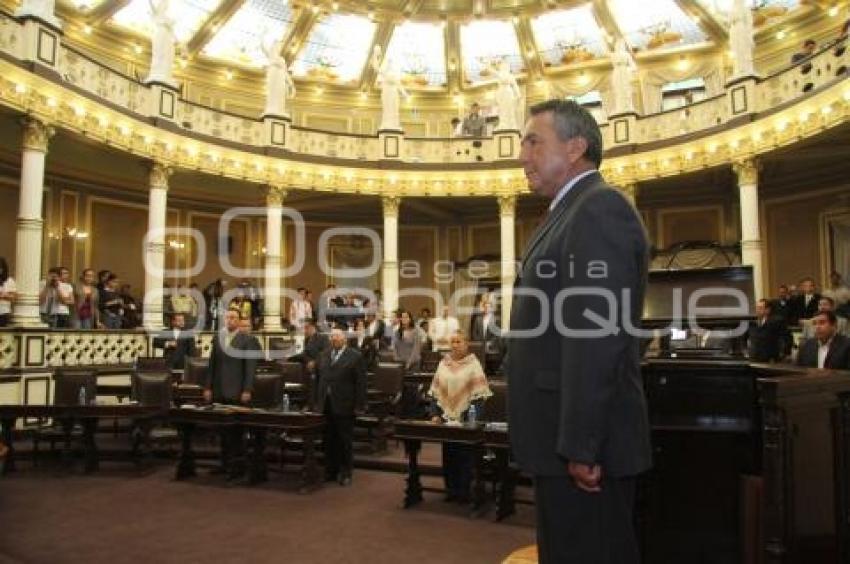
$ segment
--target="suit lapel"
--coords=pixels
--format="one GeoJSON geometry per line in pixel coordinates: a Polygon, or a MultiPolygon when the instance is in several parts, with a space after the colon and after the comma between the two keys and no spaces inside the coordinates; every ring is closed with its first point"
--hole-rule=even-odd
{"type": "Polygon", "coordinates": [[[600,174],[595,172],[582,179],[575,185],[570,190],[558,204],[554,209],[549,212],[545,221],[539,228],[526,248],[523,258],[523,265],[533,253],[535,249],[550,230],[557,225],[570,206],[581,193],[601,180],[600,174]]]}

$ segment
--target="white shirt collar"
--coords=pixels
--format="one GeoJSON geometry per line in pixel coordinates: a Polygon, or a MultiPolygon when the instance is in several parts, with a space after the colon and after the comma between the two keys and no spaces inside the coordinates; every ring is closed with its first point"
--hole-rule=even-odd
{"type": "Polygon", "coordinates": [[[549,211],[552,211],[571,189],[577,183],[582,179],[597,171],[596,169],[592,169],[579,174],[574,177],[565,184],[559,191],[552,200],[549,207],[549,211]]]}

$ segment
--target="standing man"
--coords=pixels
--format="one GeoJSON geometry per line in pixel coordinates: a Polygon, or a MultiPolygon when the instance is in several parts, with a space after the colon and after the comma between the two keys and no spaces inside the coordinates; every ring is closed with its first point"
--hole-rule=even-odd
{"type": "Polygon", "coordinates": [[[182,313],[174,313],[171,318],[171,329],[163,331],[161,334],[153,339],[153,347],[163,349],[163,355],[166,360],[166,365],[169,370],[184,369],[186,357],[196,356],[195,336],[194,332],[185,330],[185,315],[182,313]]]}
{"type": "Polygon", "coordinates": [[[540,564],[628,564],[640,561],[633,521],[635,477],[651,466],[650,432],[639,367],[639,341],[625,330],[627,317],[633,328],[640,325],[649,252],[644,229],[634,207],[619,192],[607,185],[597,170],[602,156],[602,137],[594,117],[573,101],[551,100],[531,107],[520,156],[531,190],[551,200],[548,215],[528,244],[515,286],[505,369],[509,379],[509,419],[512,448],[518,462],[534,478],[540,564]]]}
{"type": "Polygon", "coordinates": [[[789,306],[789,325],[798,325],[802,321],[811,319],[818,312],[819,308],[820,295],[815,290],[814,278],[806,277],[801,280],[798,286],[799,293],[790,299],[789,306]]]}
{"type": "Polygon", "coordinates": [[[323,352],[317,363],[317,381],[314,404],[317,410],[322,410],[326,418],[326,423],[323,441],[325,458],[325,481],[337,480],[341,486],[350,486],[353,465],[352,448],[355,414],[365,409],[367,392],[365,364],[360,353],[352,347],[347,347],[345,333],[340,329],[332,329],[331,334],[331,347],[323,352]]]}
{"type": "MultiPolygon", "coordinates": [[[[227,310],[224,316],[224,329],[214,339],[207,372],[207,380],[203,391],[205,401],[234,405],[249,405],[252,397],[253,383],[259,351],[255,348],[256,339],[239,331],[239,313],[234,310],[227,310]]],[[[222,469],[228,473],[228,480],[236,480],[241,478],[245,472],[243,429],[238,426],[225,428],[222,434],[222,469]]]]}
{"type": "Polygon", "coordinates": [[[749,359],[756,362],[768,362],[779,361],[784,355],[786,336],[788,332],[782,317],[773,315],[771,301],[764,299],[759,299],[756,304],[756,320],[750,324],[747,332],[748,354],[749,359]]]}

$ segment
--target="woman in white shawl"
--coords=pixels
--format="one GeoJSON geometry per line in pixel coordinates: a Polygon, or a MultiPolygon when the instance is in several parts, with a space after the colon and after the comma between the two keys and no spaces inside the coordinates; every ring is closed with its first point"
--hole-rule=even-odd
{"type": "MultiPolygon", "coordinates": [[[[452,348],[441,361],[435,373],[429,392],[432,402],[431,407],[432,423],[458,424],[466,421],[470,406],[474,405],[479,414],[484,400],[492,395],[483,369],[476,355],[469,353],[468,342],[464,333],[459,331],[452,335],[450,342],[452,348]]],[[[469,503],[474,460],[473,451],[467,444],[443,443],[443,471],[447,493],[446,500],[469,503]]]]}

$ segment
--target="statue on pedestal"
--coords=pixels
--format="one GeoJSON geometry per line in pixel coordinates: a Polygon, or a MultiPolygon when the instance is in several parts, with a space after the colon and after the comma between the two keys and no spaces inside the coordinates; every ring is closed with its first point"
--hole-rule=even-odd
{"type": "Polygon", "coordinates": [[[625,39],[619,39],[611,56],[613,67],[611,82],[612,89],[613,107],[609,115],[618,115],[635,111],[633,100],[633,93],[632,80],[635,67],[635,63],[625,39]]]}
{"type": "Polygon", "coordinates": [[[521,93],[516,80],[511,71],[510,66],[507,60],[503,58],[492,65],[497,84],[496,96],[495,100],[499,119],[497,130],[518,130],[517,112],[519,100],[521,99],[521,93]]]}
{"type": "Polygon", "coordinates": [[[266,101],[264,115],[282,117],[287,117],[286,108],[287,99],[295,96],[296,88],[288,68],[286,60],[282,54],[284,46],[284,38],[275,41],[267,40],[261,41],[261,48],[268,61],[266,72],[266,101]]]}
{"type": "Polygon", "coordinates": [[[61,23],[54,13],[55,9],[55,0],[23,0],[20,8],[15,14],[16,17],[29,16],[33,16],[42,20],[58,28],[61,28],[61,23]]]}
{"type": "Polygon", "coordinates": [[[382,48],[377,44],[372,53],[371,66],[377,73],[378,81],[381,85],[382,116],[379,130],[402,130],[399,116],[400,104],[400,96],[408,96],[408,92],[403,86],[400,72],[394,62],[386,57],[382,57],[382,48]]]}
{"type": "Polygon", "coordinates": [[[150,70],[146,82],[158,82],[170,85],[174,84],[172,73],[175,54],[175,46],[176,38],[174,30],[174,21],[169,12],[170,0],[148,0],[151,8],[154,28],[151,38],[151,61],[150,70]]]}
{"type": "Polygon", "coordinates": [[[733,62],[733,78],[755,75],[754,60],[754,53],[753,20],[752,13],[746,0],[735,0],[730,13],[730,19],[729,38],[733,62]]]}

